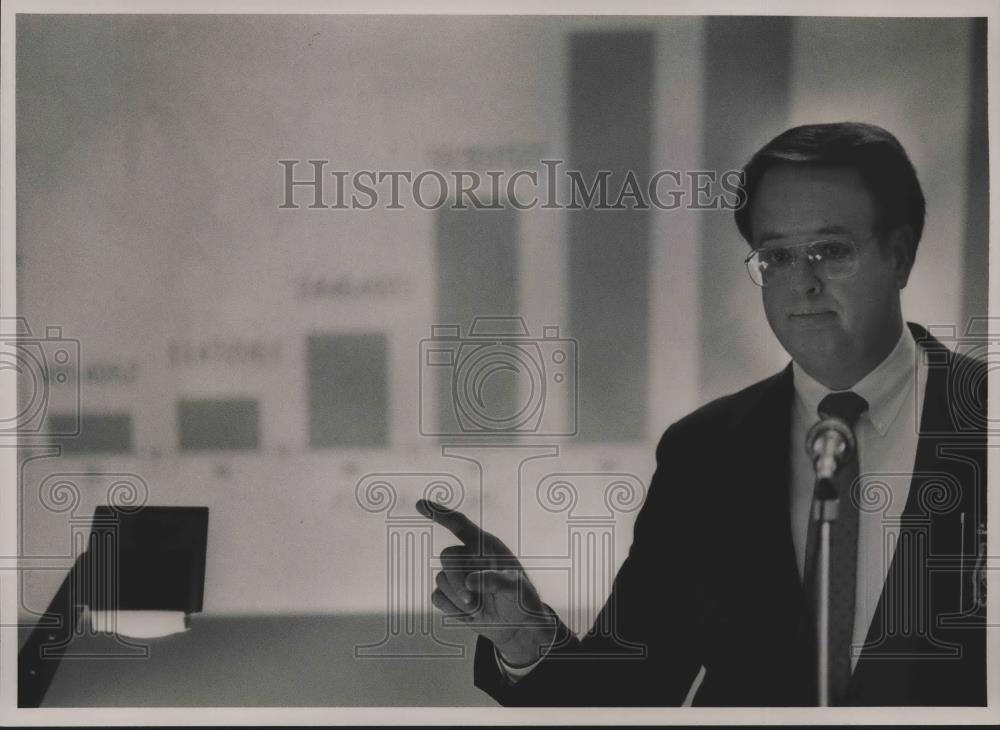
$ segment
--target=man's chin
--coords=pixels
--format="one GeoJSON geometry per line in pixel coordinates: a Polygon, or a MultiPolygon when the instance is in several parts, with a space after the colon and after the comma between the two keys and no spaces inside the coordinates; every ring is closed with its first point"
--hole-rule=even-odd
{"type": "Polygon", "coordinates": [[[844,360],[845,352],[850,350],[849,338],[837,327],[812,325],[791,328],[782,333],[779,338],[784,348],[792,358],[801,364],[844,360]]]}

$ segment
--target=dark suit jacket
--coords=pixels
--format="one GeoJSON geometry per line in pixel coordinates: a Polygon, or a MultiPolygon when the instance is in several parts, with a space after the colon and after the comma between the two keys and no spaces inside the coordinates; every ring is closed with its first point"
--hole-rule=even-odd
{"type": "MultiPolygon", "coordinates": [[[[815,632],[798,571],[790,524],[788,451],[794,390],[791,366],[781,373],[703,407],[669,427],[657,447],[657,468],[635,526],[632,546],[595,625],[581,641],[560,623],[557,646],[530,674],[512,685],[498,669],[492,644],[480,636],[475,659],[475,684],[504,705],[596,706],[661,706],[681,704],[702,664],[707,671],[693,703],[711,706],[798,706],[815,704],[815,632]]],[[[912,479],[899,541],[865,647],[852,676],[848,705],[985,705],[985,607],[974,602],[984,574],[973,569],[986,519],[985,369],[982,362],[954,354],[919,326],[909,325],[930,363],[914,473],[885,477],[912,479]]]]}

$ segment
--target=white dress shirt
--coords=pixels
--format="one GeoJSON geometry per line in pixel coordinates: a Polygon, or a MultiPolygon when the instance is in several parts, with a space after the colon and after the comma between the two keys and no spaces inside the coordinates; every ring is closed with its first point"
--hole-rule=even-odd
{"type": "MultiPolygon", "coordinates": [[[[852,644],[852,670],[856,664],[879,600],[892,558],[898,532],[898,521],[907,500],[917,451],[919,415],[926,383],[926,366],[917,362],[917,344],[906,325],[891,353],[872,371],[850,389],[869,403],[869,410],[862,414],[854,428],[858,449],[862,502],[858,517],[857,584],[852,644]]],[[[832,391],[819,383],[793,362],[795,402],[793,407],[790,450],[791,458],[791,525],[800,578],[803,574],[807,538],[815,477],[812,464],[805,450],[805,437],[808,430],[818,419],[817,408],[821,400],[832,391]]]]}
{"type": "MultiPolygon", "coordinates": [[[[869,403],[869,410],[861,415],[854,429],[858,447],[862,500],[868,509],[859,509],[857,584],[852,644],[852,669],[856,665],[885,582],[898,534],[898,521],[907,500],[917,451],[919,421],[926,384],[926,365],[917,359],[917,344],[905,324],[894,349],[876,368],[849,389],[864,398],[869,403]]],[[[790,438],[791,484],[790,504],[792,535],[801,580],[803,574],[807,538],[815,479],[813,466],[805,450],[805,438],[809,428],[818,420],[817,407],[821,400],[832,391],[811,377],[793,361],[794,400],[790,438]]],[[[530,672],[539,662],[520,668],[509,667],[496,652],[499,665],[510,681],[516,681],[530,672]]]]}

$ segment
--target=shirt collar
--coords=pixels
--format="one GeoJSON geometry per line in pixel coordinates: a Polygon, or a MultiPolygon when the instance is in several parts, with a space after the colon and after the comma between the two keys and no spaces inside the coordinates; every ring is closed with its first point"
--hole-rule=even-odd
{"type": "MultiPolygon", "coordinates": [[[[900,336],[894,348],[882,362],[851,388],[847,389],[865,398],[870,408],[861,418],[867,417],[880,435],[884,436],[897,416],[911,384],[916,365],[916,343],[908,327],[904,325],[900,336]]],[[[811,377],[793,360],[793,377],[796,394],[800,403],[812,417],[816,417],[819,403],[827,395],[834,392],[811,377]]]]}

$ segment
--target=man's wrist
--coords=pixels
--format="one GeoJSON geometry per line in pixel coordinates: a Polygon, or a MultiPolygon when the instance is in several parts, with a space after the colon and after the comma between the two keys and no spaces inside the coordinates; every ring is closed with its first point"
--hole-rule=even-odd
{"type": "Polygon", "coordinates": [[[506,676],[508,681],[514,683],[522,679],[532,672],[541,661],[539,660],[524,667],[514,667],[506,663],[498,650],[494,646],[494,655],[496,663],[501,673],[506,676]]]}
{"type": "Polygon", "coordinates": [[[534,654],[530,654],[522,656],[519,654],[513,657],[507,654],[502,650],[497,647],[497,653],[500,660],[507,668],[517,670],[524,669],[531,666],[536,663],[543,657],[545,652],[541,650],[541,647],[537,647],[534,654]]]}
{"type": "Polygon", "coordinates": [[[536,663],[547,654],[555,640],[557,631],[555,624],[532,630],[524,635],[520,641],[515,641],[502,647],[497,646],[497,652],[502,662],[510,668],[515,669],[523,669],[536,663]]]}

